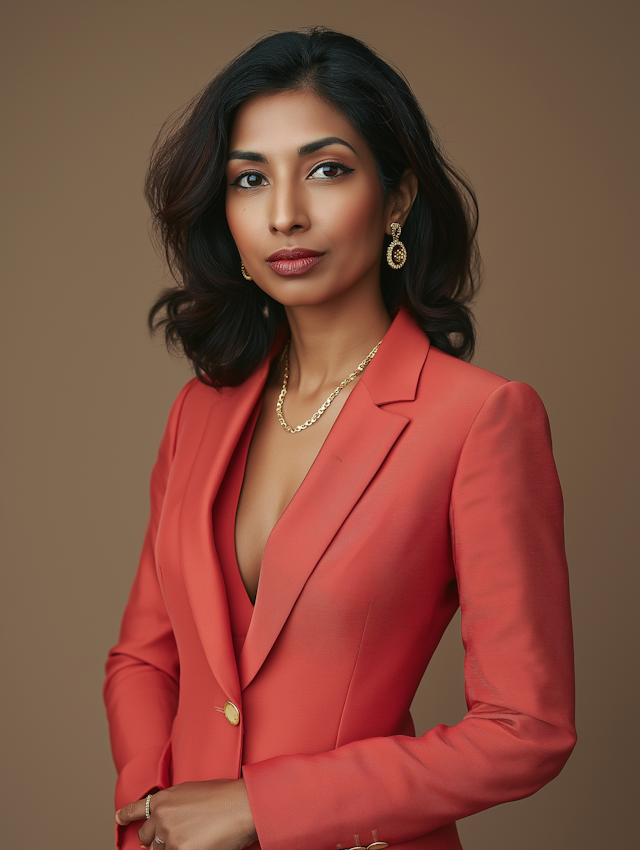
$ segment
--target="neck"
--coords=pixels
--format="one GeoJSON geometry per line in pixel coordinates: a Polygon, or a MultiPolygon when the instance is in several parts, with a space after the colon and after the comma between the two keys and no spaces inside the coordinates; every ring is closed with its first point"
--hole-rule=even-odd
{"type": "Polygon", "coordinates": [[[289,389],[306,396],[315,394],[329,385],[333,388],[352,372],[382,338],[392,322],[381,296],[369,300],[355,299],[352,304],[342,304],[338,307],[330,304],[286,308],[291,333],[289,389]]]}

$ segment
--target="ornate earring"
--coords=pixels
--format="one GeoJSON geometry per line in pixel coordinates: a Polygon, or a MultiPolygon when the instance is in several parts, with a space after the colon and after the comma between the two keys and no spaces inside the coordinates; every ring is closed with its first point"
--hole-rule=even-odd
{"type": "Polygon", "coordinates": [[[392,241],[387,250],[386,257],[388,265],[394,269],[400,269],[405,264],[407,257],[406,247],[399,239],[401,232],[401,225],[395,221],[391,226],[392,241]]]}
{"type": "Polygon", "coordinates": [[[244,279],[250,281],[254,279],[247,273],[243,263],[241,261],[241,272],[244,279]]]}

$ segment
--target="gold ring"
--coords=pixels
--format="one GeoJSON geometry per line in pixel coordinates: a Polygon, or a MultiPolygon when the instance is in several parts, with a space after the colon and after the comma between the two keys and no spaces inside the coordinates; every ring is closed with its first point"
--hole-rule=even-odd
{"type": "Polygon", "coordinates": [[[151,815],[150,812],[150,802],[153,795],[150,793],[146,796],[145,801],[145,815],[146,819],[149,819],[151,815]]]}

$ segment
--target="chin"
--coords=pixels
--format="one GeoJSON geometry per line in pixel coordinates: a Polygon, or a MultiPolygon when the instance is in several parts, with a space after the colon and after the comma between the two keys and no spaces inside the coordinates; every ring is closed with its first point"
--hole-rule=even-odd
{"type": "Polygon", "coordinates": [[[297,307],[318,306],[330,302],[344,294],[344,290],[332,290],[310,279],[304,280],[300,278],[294,281],[289,278],[279,285],[263,289],[272,298],[284,306],[293,308],[297,307]]]}

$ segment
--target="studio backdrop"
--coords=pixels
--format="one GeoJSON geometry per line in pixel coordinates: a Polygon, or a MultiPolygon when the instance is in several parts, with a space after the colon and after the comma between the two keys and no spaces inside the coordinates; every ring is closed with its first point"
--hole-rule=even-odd
{"type": "MultiPolygon", "coordinates": [[[[637,595],[636,494],[633,369],[638,308],[637,242],[637,17],[633,0],[451,0],[326,0],[322,3],[192,0],[112,0],[105,2],[6,0],[2,5],[3,120],[2,327],[3,578],[3,846],[63,849],[112,847],[114,774],[101,695],[104,659],[116,636],[146,525],[148,478],[171,402],[190,374],[187,363],[169,358],[160,339],[148,339],[145,316],[166,273],[148,238],[148,213],[141,191],[149,149],[163,121],[197,92],[236,52],[267,31],[321,24],[362,38],[405,74],[456,164],[466,172],[479,197],[484,283],[475,308],[480,332],[475,364],[534,386],[547,406],[566,507],[566,532],[576,636],[578,746],[561,775],[533,797],[476,815],[458,824],[465,850],[599,850],[629,846],[639,827],[628,818],[636,808],[634,675],[637,595]]],[[[454,619],[414,700],[418,734],[438,723],[455,724],[465,712],[459,618],[454,619]]]]}

